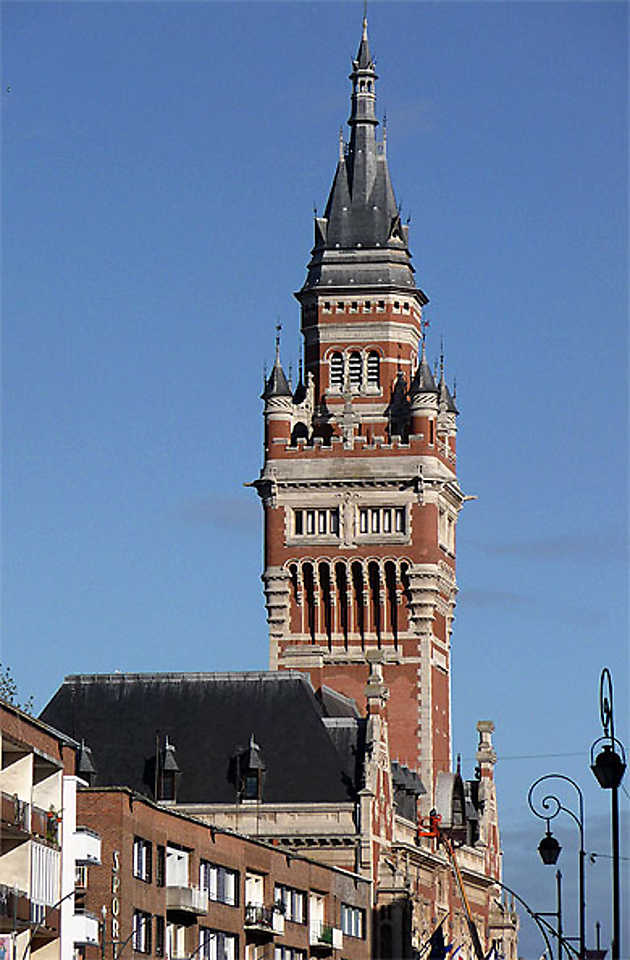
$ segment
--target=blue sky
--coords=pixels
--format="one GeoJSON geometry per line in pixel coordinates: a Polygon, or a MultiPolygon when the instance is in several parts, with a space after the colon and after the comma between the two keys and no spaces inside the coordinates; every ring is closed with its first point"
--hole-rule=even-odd
{"type": "MultiPolygon", "coordinates": [[[[361,3],[33,3],[3,5],[3,660],[41,708],[68,672],[254,669],[266,667],[267,641],[261,586],[261,522],[254,492],[243,487],[261,468],[261,368],[272,359],[274,326],[281,318],[285,365],[298,357],[298,307],[291,294],[301,286],[312,240],[312,208],[323,209],[334,169],[339,126],[348,119],[350,58],[359,42],[361,3]]],[[[377,110],[387,113],[389,167],[405,218],[411,215],[411,242],[419,284],[430,297],[429,354],[445,339],[448,377],[457,376],[460,478],[464,490],[480,499],[467,504],[458,528],[458,598],[453,669],[454,744],[471,776],[478,718],[494,718],[507,880],[540,910],[552,909],[555,882],[534,854],[541,828],[525,807],[526,788],[538,776],[555,770],[577,778],[586,793],[589,850],[609,852],[607,797],[592,782],[586,755],[598,729],[597,684],[602,665],[614,671],[618,735],[628,738],[627,477],[627,6],[621,3],[390,3],[370,3],[370,35],[380,77],[377,110]]],[[[609,937],[608,861],[600,857],[589,868],[589,931],[598,918],[609,937]]],[[[574,879],[575,828],[558,820],[567,885],[574,879]]],[[[540,956],[524,924],[523,956],[540,956]]]]}

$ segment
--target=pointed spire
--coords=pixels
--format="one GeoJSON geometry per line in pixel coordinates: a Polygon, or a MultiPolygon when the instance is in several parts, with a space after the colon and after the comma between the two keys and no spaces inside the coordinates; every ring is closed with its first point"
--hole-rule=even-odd
{"type": "Polygon", "coordinates": [[[356,58],[356,63],[359,69],[373,68],[373,62],[370,54],[367,27],[367,12],[365,9],[362,25],[362,35],[356,58]]]}
{"type": "Polygon", "coordinates": [[[377,76],[368,38],[367,16],[364,10],[360,42],[350,77],[352,84],[350,116],[348,122],[350,133],[347,143],[339,136],[337,167],[323,216],[317,219],[315,229],[315,242],[303,292],[321,286],[340,287],[360,281],[363,286],[387,285],[418,292],[421,304],[428,302],[423,293],[416,288],[408,245],[408,228],[402,226],[389,173],[384,142],[377,141],[376,92],[377,76]],[[347,250],[353,250],[353,263],[347,259],[347,250]],[[378,259],[370,255],[373,249],[378,251],[378,259]]]}
{"type": "Polygon", "coordinates": [[[459,412],[456,406],[453,398],[446,383],[444,375],[444,345],[443,338],[441,338],[440,361],[440,377],[438,386],[440,402],[444,404],[445,412],[457,414],[459,412]]]}
{"type": "Polygon", "coordinates": [[[279,321],[276,326],[275,351],[275,361],[270,375],[265,384],[262,396],[262,399],[266,400],[272,397],[292,397],[292,391],[289,383],[283,371],[280,359],[280,333],[282,326],[279,321]]]}
{"type": "Polygon", "coordinates": [[[425,339],[423,335],[422,341],[421,356],[410,387],[410,395],[412,397],[421,393],[426,393],[430,392],[434,393],[438,392],[435,381],[426,357],[425,339]]]}

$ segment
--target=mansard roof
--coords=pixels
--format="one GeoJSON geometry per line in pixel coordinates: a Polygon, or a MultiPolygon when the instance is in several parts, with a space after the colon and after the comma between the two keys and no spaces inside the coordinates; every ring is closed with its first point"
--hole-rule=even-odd
{"type": "Polygon", "coordinates": [[[235,797],[234,756],[246,752],[253,736],[266,766],[263,789],[263,802],[345,802],[353,799],[361,785],[364,722],[349,706],[349,700],[329,690],[324,697],[325,706],[317,699],[307,678],[298,672],[282,672],[69,675],[42,713],[42,718],[89,745],[96,769],[95,786],[127,786],[149,797],[153,796],[153,766],[157,735],[168,740],[176,750],[181,779],[178,791],[178,803],[234,803],[235,797]]]}

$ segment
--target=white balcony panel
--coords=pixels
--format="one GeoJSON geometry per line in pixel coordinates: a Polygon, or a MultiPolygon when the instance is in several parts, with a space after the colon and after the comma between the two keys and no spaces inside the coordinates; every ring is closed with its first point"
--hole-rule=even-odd
{"type": "Polygon", "coordinates": [[[72,940],[75,945],[98,945],[99,939],[99,925],[98,918],[94,915],[87,913],[82,914],[76,914],[72,916],[72,940]]]}
{"type": "Polygon", "coordinates": [[[74,853],[74,857],[76,865],[101,865],[101,839],[99,835],[93,831],[87,828],[78,827],[73,837],[74,853]]]}
{"type": "Polygon", "coordinates": [[[166,902],[167,910],[176,910],[195,915],[199,915],[207,912],[208,908],[208,895],[206,890],[202,890],[197,887],[185,886],[177,886],[171,885],[166,887],[166,902]]]}

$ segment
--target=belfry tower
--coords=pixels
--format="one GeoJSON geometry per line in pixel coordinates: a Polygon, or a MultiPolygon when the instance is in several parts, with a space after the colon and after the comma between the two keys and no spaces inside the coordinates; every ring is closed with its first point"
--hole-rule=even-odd
{"type": "Polygon", "coordinates": [[[376,75],[364,19],[362,37],[350,77],[352,84],[349,142],[340,137],[338,163],[324,216],[315,218],[314,244],[304,285],[298,293],[304,342],[304,373],[293,387],[283,372],[277,341],[275,364],[264,386],[265,460],[256,487],[264,504],[265,528],[264,582],[269,626],[271,668],[307,671],[315,688],[328,685],[361,703],[374,650],[379,650],[390,698],[387,706],[391,757],[420,772],[430,800],[437,772],[451,769],[450,644],[455,596],[455,525],[463,500],[456,473],[456,407],[444,379],[443,361],[435,378],[426,359],[422,311],[428,300],[416,283],[408,243],[409,228],[402,223],[389,176],[385,137],[377,139],[376,75]]]}

